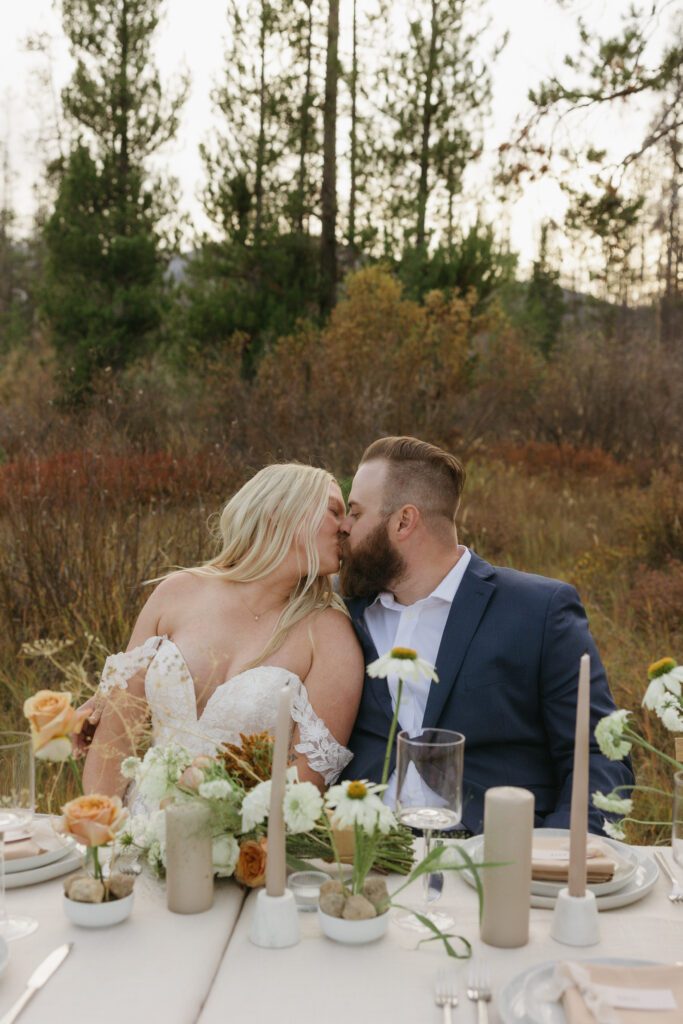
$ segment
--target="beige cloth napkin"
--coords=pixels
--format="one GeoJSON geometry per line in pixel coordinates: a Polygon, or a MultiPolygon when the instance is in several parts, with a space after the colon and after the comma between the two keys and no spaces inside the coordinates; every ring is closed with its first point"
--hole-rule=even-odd
{"type": "Polygon", "coordinates": [[[568,1024],[654,1024],[680,1024],[683,1020],[683,966],[666,965],[656,966],[622,966],[603,964],[591,964],[584,962],[560,964],[556,968],[554,981],[559,981],[560,987],[566,986],[562,998],[568,1024]],[[676,1005],[673,1009],[638,1009],[611,1005],[610,999],[592,986],[608,986],[612,988],[628,990],[669,990],[673,995],[676,1005]],[[582,991],[573,979],[578,977],[581,983],[582,991]]]}
{"type": "Polygon", "coordinates": [[[6,861],[12,861],[39,855],[47,852],[33,838],[28,838],[11,843],[6,843],[4,849],[4,857],[6,861]]]}
{"type": "MultiPolygon", "coordinates": [[[[532,854],[532,879],[539,881],[561,882],[568,880],[569,860],[569,837],[550,837],[546,838],[534,836],[532,854]]],[[[597,883],[611,880],[620,860],[612,850],[594,837],[589,837],[587,845],[587,882],[597,883]]]]}

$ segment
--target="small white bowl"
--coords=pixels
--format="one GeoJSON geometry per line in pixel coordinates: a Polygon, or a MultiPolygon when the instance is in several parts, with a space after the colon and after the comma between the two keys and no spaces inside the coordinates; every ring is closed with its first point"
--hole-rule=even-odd
{"type": "Polygon", "coordinates": [[[93,928],[108,927],[124,921],[130,914],[133,908],[134,892],[121,899],[97,903],[89,903],[72,900],[65,895],[63,897],[63,904],[66,915],[72,923],[82,927],[93,928]]]}
{"type": "Polygon", "coordinates": [[[389,913],[386,912],[376,917],[363,920],[348,920],[327,915],[318,907],[318,919],[323,933],[329,938],[340,943],[353,945],[369,943],[378,940],[386,933],[389,921],[389,913]]]}

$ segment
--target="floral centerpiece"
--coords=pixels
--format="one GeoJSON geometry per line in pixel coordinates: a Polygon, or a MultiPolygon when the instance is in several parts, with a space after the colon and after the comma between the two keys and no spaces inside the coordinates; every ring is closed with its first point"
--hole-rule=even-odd
{"type": "MultiPolygon", "coordinates": [[[[673,658],[665,657],[651,664],[648,669],[648,685],[642,701],[643,706],[654,712],[668,730],[678,732],[683,731],[683,666],[678,666],[673,658]]],[[[599,721],[594,731],[602,753],[611,760],[620,760],[627,756],[634,744],[654,754],[675,771],[683,770],[683,763],[652,745],[633,728],[630,722],[632,712],[620,708],[599,721]]],[[[639,819],[632,817],[633,803],[632,792],[636,790],[666,796],[671,795],[657,788],[638,785],[625,785],[617,787],[608,794],[597,792],[592,795],[592,803],[600,809],[621,817],[616,821],[605,819],[603,826],[608,835],[620,840],[626,840],[624,826],[626,822],[638,825],[666,825],[671,822],[639,819]]]]}
{"type": "Polygon", "coordinates": [[[81,775],[74,749],[74,739],[81,731],[89,711],[72,707],[72,695],[64,692],[41,690],[25,701],[23,711],[29,722],[35,758],[47,762],[71,765],[80,794],[62,806],[56,829],[85,847],[85,871],[66,880],[65,893],[68,899],[85,903],[103,903],[127,897],[132,891],[134,878],[113,872],[105,879],[100,859],[100,848],[111,847],[123,828],[127,815],[120,798],[95,794],[83,795],[81,775]]]}

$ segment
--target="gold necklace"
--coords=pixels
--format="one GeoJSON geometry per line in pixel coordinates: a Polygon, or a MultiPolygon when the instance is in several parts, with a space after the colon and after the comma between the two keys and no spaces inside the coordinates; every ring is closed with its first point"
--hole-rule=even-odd
{"type": "Polygon", "coordinates": [[[265,609],[261,611],[257,614],[251,607],[248,603],[238,591],[238,596],[245,607],[253,618],[255,622],[258,622],[261,617],[271,611],[275,610],[276,605],[269,609],[265,609]]]}

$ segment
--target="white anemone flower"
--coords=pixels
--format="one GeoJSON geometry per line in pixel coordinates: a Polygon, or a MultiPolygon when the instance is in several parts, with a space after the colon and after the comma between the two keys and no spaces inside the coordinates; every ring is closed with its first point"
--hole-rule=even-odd
{"type": "Polygon", "coordinates": [[[242,832],[249,832],[265,821],[269,813],[271,782],[269,780],[259,784],[245,795],[242,805],[242,832]]]}
{"type": "Polygon", "coordinates": [[[592,802],[595,807],[601,810],[621,815],[630,815],[633,808],[633,799],[620,797],[616,790],[608,794],[604,794],[600,792],[596,792],[592,794],[592,802]]]}
{"type": "Polygon", "coordinates": [[[668,672],[657,676],[650,681],[642,702],[643,706],[658,713],[662,702],[672,697],[681,699],[683,686],[683,666],[676,666],[668,672]]]}
{"type": "Polygon", "coordinates": [[[603,829],[606,834],[616,840],[623,841],[627,838],[621,822],[612,822],[604,818],[603,825],[603,829]]]}
{"type": "Polygon", "coordinates": [[[321,814],[323,805],[323,799],[318,789],[313,783],[303,782],[288,786],[284,798],[284,818],[286,826],[289,832],[294,834],[310,831],[314,826],[321,814]]]}
{"type": "Polygon", "coordinates": [[[624,739],[623,734],[630,712],[624,709],[619,709],[599,721],[595,729],[595,736],[602,753],[611,760],[621,760],[630,752],[632,745],[630,741],[624,739]]]}
{"type": "Polygon", "coordinates": [[[388,653],[383,655],[367,667],[367,674],[372,678],[387,678],[394,675],[407,682],[417,683],[422,679],[432,682],[438,682],[438,676],[433,665],[425,660],[418,657],[417,651],[411,648],[395,647],[388,653]]]}
{"type": "Polygon", "coordinates": [[[344,828],[359,825],[364,831],[372,833],[376,828],[383,832],[388,832],[394,824],[393,814],[383,803],[380,795],[385,787],[375,785],[366,781],[347,781],[331,787],[326,794],[325,802],[332,811],[332,822],[335,827],[344,828]]]}

